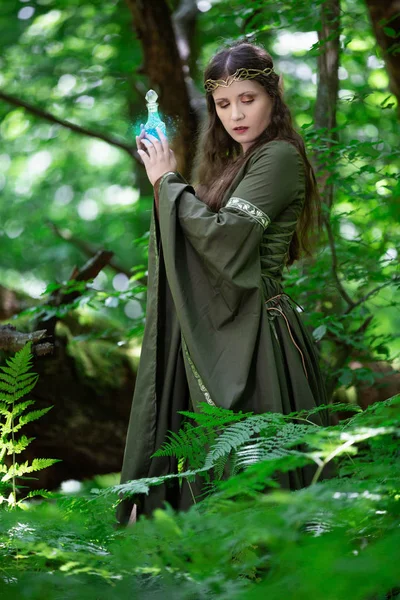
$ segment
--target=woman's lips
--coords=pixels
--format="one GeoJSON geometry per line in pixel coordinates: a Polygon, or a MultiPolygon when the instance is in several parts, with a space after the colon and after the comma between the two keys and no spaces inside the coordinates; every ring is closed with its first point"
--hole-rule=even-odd
{"type": "Polygon", "coordinates": [[[234,131],[238,133],[243,133],[247,131],[248,129],[248,127],[245,127],[241,128],[235,128],[234,131]]]}

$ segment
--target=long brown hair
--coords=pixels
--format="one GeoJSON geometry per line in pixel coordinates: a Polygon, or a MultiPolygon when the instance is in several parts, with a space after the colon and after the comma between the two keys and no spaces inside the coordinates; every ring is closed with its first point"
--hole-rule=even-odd
{"type": "MultiPolygon", "coordinates": [[[[225,192],[244,163],[260,146],[272,140],[285,140],[293,144],[299,152],[304,162],[306,179],[305,200],[295,231],[290,244],[287,265],[300,258],[303,252],[309,256],[320,232],[322,223],[321,202],[313,169],[307,157],[303,139],[294,129],[289,109],[283,100],[279,74],[272,73],[267,77],[258,74],[254,79],[262,85],[273,101],[273,105],[270,122],[265,130],[246,152],[242,153],[241,145],[227,133],[216,113],[215,104],[211,93],[206,94],[208,117],[200,126],[196,154],[194,161],[193,178],[197,196],[217,212],[221,208],[225,192]]],[[[237,41],[222,47],[211,59],[204,72],[204,82],[208,79],[225,79],[239,68],[258,69],[273,68],[272,56],[262,47],[249,42],[237,41]]]]}

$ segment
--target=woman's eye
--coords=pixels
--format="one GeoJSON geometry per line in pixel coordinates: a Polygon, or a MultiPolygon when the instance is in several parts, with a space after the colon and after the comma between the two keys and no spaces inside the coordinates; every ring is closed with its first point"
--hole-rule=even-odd
{"type": "MultiPolygon", "coordinates": [[[[254,101],[253,99],[248,101],[243,101],[244,104],[249,104],[253,102],[254,101]]],[[[218,106],[223,109],[227,107],[228,106],[229,106],[228,104],[223,106],[221,105],[218,106]]]]}

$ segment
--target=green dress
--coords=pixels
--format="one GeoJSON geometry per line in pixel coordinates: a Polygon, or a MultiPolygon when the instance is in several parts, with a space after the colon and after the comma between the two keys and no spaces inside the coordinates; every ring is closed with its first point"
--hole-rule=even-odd
{"type": "MultiPolygon", "coordinates": [[[[177,431],[183,421],[176,411],[195,409],[200,401],[230,409],[259,413],[274,411],[286,414],[296,410],[307,409],[326,402],[326,391],[318,363],[318,351],[302,320],[298,306],[283,290],[281,281],[290,243],[305,197],[305,173],[301,156],[293,145],[283,140],[274,140],[257,149],[240,169],[226,193],[223,207],[216,213],[196,197],[194,188],[178,173],[170,173],[162,179],[159,191],[159,219],[152,213],[149,248],[148,293],[145,333],[129,423],[120,482],[176,472],[176,460],[169,457],[150,458],[152,453],[162,444],[168,431],[177,431]]],[[[184,507],[179,485],[154,486],[148,495],[138,499],[138,513],[149,514],[166,500],[174,507],[184,507]]],[[[283,485],[296,490],[307,482],[304,469],[286,476],[283,485]]],[[[127,523],[132,506],[132,499],[126,499],[117,507],[117,520],[127,523]]]]}

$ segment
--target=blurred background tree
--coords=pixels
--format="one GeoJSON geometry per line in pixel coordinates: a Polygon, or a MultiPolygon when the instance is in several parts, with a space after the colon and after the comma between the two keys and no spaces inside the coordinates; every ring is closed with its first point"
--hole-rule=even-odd
{"type": "Polygon", "coordinates": [[[182,174],[190,178],[197,128],[206,111],[201,70],[223,41],[241,38],[259,42],[274,56],[277,71],[284,76],[285,95],[298,129],[302,131],[317,171],[324,208],[324,234],[314,258],[298,262],[285,274],[287,291],[305,308],[305,319],[321,350],[321,360],[331,397],[363,405],[392,396],[399,388],[400,314],[396,303],[399,226],[399,150],[397,104],[398,76],[396,42],[399,30],[394,3],[386,3],[383,13],[371,0],[282,1],[258,0],[160,0],[144,3],[137,0],[88,1],[68,0],[9,0],[0,6],[0,318],[25,332],[47,328],[54,352],[37,360],[36,369],[41,376],[36,391],[38,401],[56,406],[49,414],[46,437],[41,432],[35,446],[38,455],[63,458],[37,485],[51,487],[68,477],[78,478],[119,470],[144,322],[147,243],[153,191],[134,148],[134,136],[146,118],[145,93],[151,87],[159,93],[161,109],[182,174]]]}

